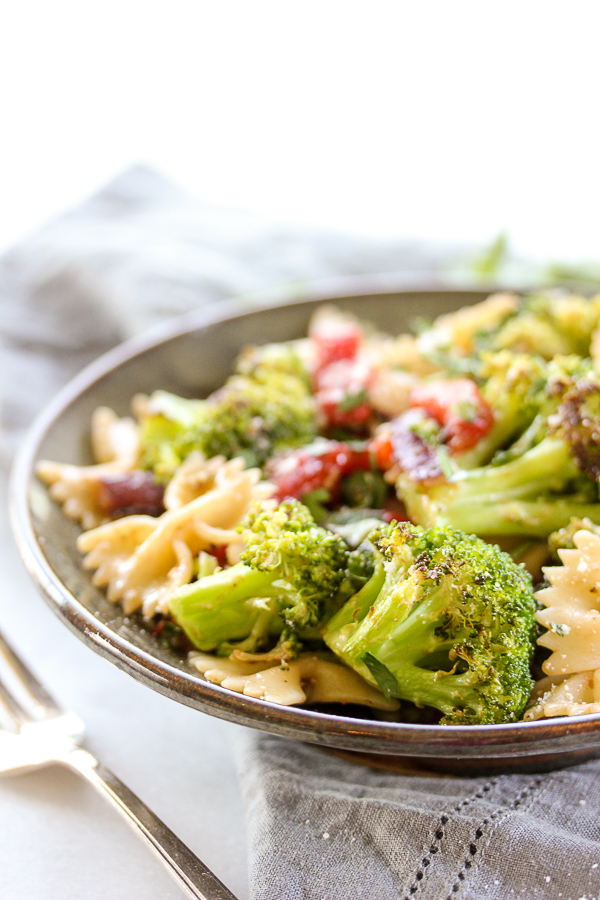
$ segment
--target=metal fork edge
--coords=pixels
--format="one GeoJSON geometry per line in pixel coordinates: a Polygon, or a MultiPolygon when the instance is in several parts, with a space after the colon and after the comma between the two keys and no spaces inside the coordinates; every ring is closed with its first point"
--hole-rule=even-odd
{"type": "MultiPolygon", "coordinates": [[[[73,714],[64,710],[51,696],[0,633],[0,656],[12,671],[24,694],[35,710],[35,715],[31,715],[0,679],[0,704],[15,724],[19,733],[13,736],[20,740],[19,734],[32,739],[37,727],[65,720],[64,739],[53,743],[52,753],[36,766],[55,763],[64,765],[83,776],[95,789],[111,803],[155,854],[185,893],[196,900],[237,900],[224,885],[190,849],[125,785],[90,753],[79,745],[76,740],[83,732],[83,723],[73,714]]],[[[35,767],[34,762],[22,769],[35,767]]]]}

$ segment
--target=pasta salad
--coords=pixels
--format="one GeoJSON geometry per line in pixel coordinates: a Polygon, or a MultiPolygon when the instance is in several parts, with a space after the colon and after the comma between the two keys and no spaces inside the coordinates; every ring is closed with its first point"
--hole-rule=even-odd
{"type": "Polygon", "coordinates": [[[132,417],[120,418],[109,408],[97,408],[91,421],[92,466],[41,461],[36,471],[66,515],[79,521],[82,564],[111,601],[182,653],[205,678],[233,691],[280,704],[347,704],[364,706],[385,718],[444,724],[491,724],[600,711],[600,296],[590,299],[566,293],[495,294],[479,304],[420,323],[416,334],[385,335],[334,308],[320,307],[303,340],[245,348],[226,383],[206,399],[187,399],[161,390],[132,399],[132,417]]]}

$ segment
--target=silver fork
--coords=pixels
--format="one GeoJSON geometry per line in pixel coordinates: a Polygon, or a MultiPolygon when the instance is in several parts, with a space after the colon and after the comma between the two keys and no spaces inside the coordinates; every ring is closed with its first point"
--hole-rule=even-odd
{"type": "Polygon", "coordinates": [[[76,714],[62,709],[17,655],[0,632],[0,658],[10,670],[17,693],[0,677],[0,707],[12,729],[0,728],[0,774],[16,774],[54,764],[64,765],[80,774],[121,813],[126,820],[158,857],[187,895],[198,900],[237,900],[234,896],[170,829],[127,787],[80,745],[84,730],[83,722],[76,714]]]}

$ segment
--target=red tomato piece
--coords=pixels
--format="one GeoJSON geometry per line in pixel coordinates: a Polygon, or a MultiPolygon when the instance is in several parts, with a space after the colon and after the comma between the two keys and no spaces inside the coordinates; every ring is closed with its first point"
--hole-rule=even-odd
{"type": "Polygon", "coordinates": [[[305,494],[323,487],[334,495],[338,489],[341,479],[355,470],[368,470],[370,466],[370,457],[367,451],[358,451],[343,442],[323,440],[315,443],[313,447],[289,451],[273,458],[266,465],[267,478],[276,486],[275,498],[280,501],[287,498],[301,499],[305,494]]]}
{"type": "Polygon", "coordinates": [[[378,432],[371,440],[368,445],[368,449],[375,461],[376,467],[382,471],[386,471],[394,466],[396,461],[394,455],[391,431],[387,428],[378,432]]]}
{"type": "Polygon", "coordinates": [[[362,331],[359,325],[349,321],[337,320],[328,325],[319,326],[310,333],[316,352],[316,362],[315,371],[318,372],[336,362],[343,360],[354,359],[362,342],[362,331]]]}
{"type": "Polygon", "coordinates": [[[372,367],[367,359],[359,357],[353,359],[341,360],[331,364],[315,374],[315,397],[318,409],[324,422],[324,427],[354,427],[363,425],[370,419],[372,410],[368,401],[367,390],[373,376],[372,367]]]}
{"type": "Polygon", "coordinates": [[[163,502],[164,490],[164,485],[155,482],[154,477],[150,472],[135,470],[130,472],[109,474],[105,474],[99,481],[97,502],[101,511],[112,518],[118,518],[129,515],[142,514],[153,516],[160,516],[165,510],[163,502]]]}
{"type": "Polygon", "coordinates": [[[383,521],[389,524],[393,522],[410,521],[405,511],[397,510],[384,510],[382,513],[382,517],[383,521]]]}
{"type": "Polygon", "coordinates": [[[226,549],[226,545],[213,545],[207,552],[214,557],[217,561],[218,565],[222,568],[226,568],[229,564],[227,558],[226,549]]]}
{"type": "Polygon", "coordinates": [[[444,440],[451,452],[456,453],[470,449],[476,445],[479,441],[491,429],[494,419],[492,409],[483,397],[476,384],[468,378],[434,381],[417,385],[411,393],[410,405],[423,410],[440,424],[444,430],[444,440]]]}

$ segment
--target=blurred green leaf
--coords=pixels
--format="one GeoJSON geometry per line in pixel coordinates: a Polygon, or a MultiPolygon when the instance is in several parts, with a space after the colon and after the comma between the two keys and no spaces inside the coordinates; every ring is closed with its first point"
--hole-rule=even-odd
{"type": "Polygon", "coordinates": [[[496,277],[507,260],[509,248],[508,241],[508,236],[502,231],[493,241],[493,242],[471,261],[469,268],[476,274],[487,279],[492,279],[496,277]]]}

